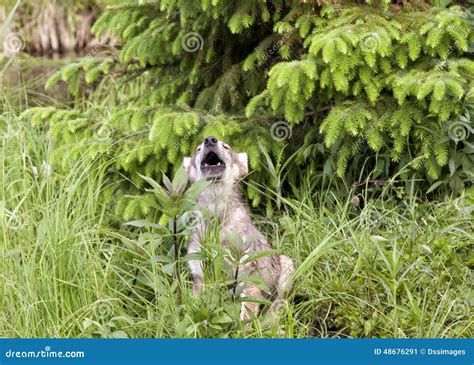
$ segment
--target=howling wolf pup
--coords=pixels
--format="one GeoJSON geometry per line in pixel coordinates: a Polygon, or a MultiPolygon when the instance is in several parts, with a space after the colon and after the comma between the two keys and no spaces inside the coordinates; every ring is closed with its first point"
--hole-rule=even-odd
{"type": "MultiPolygon", "coordinates": [[[[217,217],[219,224],[221,243],[223,247],[227,247],[226,233],[235,233],[239,235],[243,242],[250,242],[246,252],[256,252],[269,249],[272,247],[251,221],[246,207],[240,196],[239,181],[248,171],[248,158],[246,153],[236,153],[225,143],[211,136],[206,138],[198,147],[192,157],[185,157],[183,165],[191,183],[201,179],[207,179],[212,182],[201,194],[198,198],[198,203],[208,209],[210,213],[217,217]]],[[[279,298],[289,289],[291,277],[294,271],[294,266],[291,259],[283,255],[268,255],[250,262],[239,269],[240,273],[261,277],[274,294],[279,298]]],[[[193,294],[198,295],[203,287],[203,270],[201,261],[189,261],[189,266],[194,279],[193,294]]],[[[200,242],[204,235],[206,223],[196,226],[191,235],[188,253],[194,253],[202,250],[200,242]]],[[[241,320],[250,320],[249,311],[258,314],[259,304],[254,302],[242,302],[241,320]]],[[[250,296],[264,298],[265,294],[256,285],[246,284],[242,292],[242,297],[250,296]]]]}

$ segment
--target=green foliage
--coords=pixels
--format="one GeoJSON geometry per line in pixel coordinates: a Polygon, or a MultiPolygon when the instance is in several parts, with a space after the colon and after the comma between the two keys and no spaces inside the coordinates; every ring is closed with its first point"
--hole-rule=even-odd
{"type": "MultiPolygon", "coordinates": [[[[109,164],[93,164],[85,155],[73,168],[63,171],[52,164],[51,148],[55,138],[44,134],[8,114],[0,116],[0,176],[2,189],[0,199],[0,247],[2,254],[2,284],[0,288],[0,336],[5,337],[38,337],[42,338],[101,337],[159,338],[170,337],[325,337],[473,338],[472,295],[474,188],[467,190],[457,199],[428,203],[416,198],[401,203],[391,198],[374,199],[355,215],[348,199],[330,202],[333,190],[314,191],[303,184],[298,199],[280,198],[287,208],[278,216],[256,221],[277,250],[293,258],[297,268],[294,290],[275,319],[263,311],[248,328],[239,318],[240,305],[228,291],[229,278],[225,275],[224,254],[235,258],[242,254],[240,237],[232,237],[234,247],[226,254],[212,231],[200,256],[205,262],[206,287],[199,298],[192,297],[192,284],[185,265],[181,265],[182,305],[178,302],[176,269],[171,220],[136,220],[114,228],[109,225],[109,215],[102,197],[110,187],[109,164]],[[32,310],[29,303],[34,303],[38,310],[32,310]]],[[[195,208],[191,191],[185,188],[181,175],[173,183],[163,178],[161,188],[149,180],[152,209],[163,209],[178,215],[179,238],[184,241],[189,236],[184,224],[188,219],[182,212],[195,208]],[[181,211],[171,212],[186,193],[188,198],[181,211]]],[[[197,259],[184,255],[181,260],[197,259]]]]}
{"type": "MultiPolygon", "coordinates": [[[[34,112],[33,120],[51,121],[52,128],[61,121],[76,129],[72,132],[58,132],[58,148],[73,152],[98,139],[97,148],[105,143],[110,147],[106,155],[115,161],[114,178],[126,178],[122,192],[117,197],[117,212],[129,218],[143,210],[139,201],[131,202],[129,195],[137,195],[143,184],[137,176],[142,174],[160,179],[162,171],[172,173],[206,134],[214,134],[230,143],[235,150],[249,152],[252,181],[280,190],[261,162],[279,157],[285,143],[289,143],[288,154],[299,150],[295,163],[313,177],[316,186],[322,182],[329,182],[347,192],[347,186],[370,177],[386,179],[399,176],[406,180],[415,177],[421,189],[448,187],[456,194],[471,181],[474,158],[472,117],[461,123],[465,131],[462,139],[456,135],[462,115],[470,115],[474,103],[473,85],[474,63],[471,58],[473,34],[467,10],[459,6],[432,8],[426,3],[391,5],[386,1],[357,5],[350,2],[328,2],[323,5],[296,1],[244,1],[230,4],[224,1],[183,2],[169,1],[115,7],[105,12],[96,22],[93,30],[97,36],[112,35],[120,46],[114,57],[85,59],[61,69],[48,81],[47,88],[63,79],[73,95],[90,95],[86,107],[77,99],[74,111],[57,111],[43,118],[44,110],[34,112]],[[286,120],[292,130],[291,139],[273,141],[271,132],[272,123],[286,120]]],[[[255,207],[264,199],[268,208],[271,200],[249,186],[246,192],[255,207]]]]}
{"type": "Polygon", "coordinates": [[[470,185],[474,181],[472,15],[464,8],[433,0],[434,9],[422,2],[391,3],[386,0],[365,2],[250,0],[234,2],[219,0],[187,1],[166,0],[111,7],[94,25],[96,36],[110,35],[118,44],[105,58],[87,57],[70,64],[52,76],[46,86],[67,82],[73,101],[61,107],[51,106],[48,99],[14,119],[10,110],[0,116],[1,187],[0,210],[3,285],[0,289],[0,335],[4,337],[404,337],[473,337],[472,292],[474,192],[470,185]],[[277,318],[264,310],[249,328],[239,320],[238,282],[251,282],[267,289],[260,279],[246,276],[229,278],[225,262],[240,263],[247,243],[230,233],[228,251],[220,244],[218,225],[211,226],[200,253],[184,257],[180,249],[186,244],[199,185],[188,187],[181,166],[183,156],[190,155],[203,137],[211,134],[227,141],[237,152],[247,151],[251,169],[244,192],[254,207],[266,206],[267,218],[254,220],[276,250],[290,256],[297,266],[294,289],[277,318]],[[200,298],[191,297],[191,283],[183,261],[197,258],[204,262],[206,286],[200,298]],[[444,188],[459,197],[428,203],[424,196],[444,188]]]}
{"type": "Polygon", "coordinates": [[[295,61],[287,63],[279,63],[272,68],[269,73],[268,89],[271,96],[271,105],[274,112],[278,114],[284,114],[287,120],[296,123],[303,120],[306,101],[310,99],[314,91],[316,75],[316,67],[314,63],[307,60],[295,61]]]}
{"type": "MultiPolygon", "coordinates": [[[[366,15],[368,8],[354,8],[343,11],[335,18],[329,13],[329,20],[318,27],[303,41],[308,50],[308,60],[314,69],[318,68],[318,75],[305,80],[295,71],[290,71],[289,64],[279,63],[271,69],[266,90],[261,95],[269,96],[273,109],[285,114],[286,120],[296,123],[301,121],[310,96],[304,93],[311,88],[314,98],[334,100],[334,105],[320,125],[326,147],[330,150],[336,173],[344,178],[350,158],[360,154],[366,145],[364,154],[391,155],[390,159],[385,160],[386,170],[395,172],[405,165],[411,163],[411,167],[432,181],[441,177],[450,157],[455,157],[449,147],[456,144],[449,132],[461,113],[468,111],[472,104],[467,97],[472,87],[472,76],[474,72],[474,62],[466,58],[458,58],[462,53],[468,51],[468,42],[472,38],[470,25],[462,19],[463,11],[457,8],[439,12],[388,14],[384,17],[374,11],[366,15]],[[285,99],[281,95],[283,89],[288,95],[300,79],[306,87],[299,87],[299,96],[285,99]],[[404,162],[394,169],[389,166],[394,163],[404,162]],[[279,71],[286,67],[286,73],[279,71]]],[[[471,143],[467,143],[467,148],[459,152],[465,156],[464,171],[472,171],[474,158],[471,143]]],[[[263,100],[262,96],[256,96],[253,101],[263,100]]]]}
{"type": "MultiPolygon", "coordinates": [[[[113,168],[109,169],[109,178],[112,183],[116,183],[113,196],[116,214],[128,220],[135,218],[145,217],[151,220],[157,215],[150,208],[150,195],[143,191],[144,181],[139,175],[149,176],[161,181],[162,173],[170,171],[174,174],[182,163],[182,156],[192,155],[196,146],[209,134],[230,142],[236,151],[247,151],[250,165],[256,171],[263,171],[263,167],[260,163],[260,149],[255,143],[258,139],[261,145],[272,154],[277,153],[279,145],[271,142],[270,135],[265,135],[263,127],[253,127],[240,123],[241,118],[220,115],[216,117],[194,111],[184,111],[178,112],[169,108],[138,108],[119,110],[104,121],[96,121],[98,110],[91,110],[84,112],[73,110],[59,110],[52,107],[46,108],[32,108],[23,113],[22,118],[30,120],[33,126],[42,127],[52,135],[57,142],[54,151],[54,164],[66,172],[79,160],[85,158],[112,163],[113,168]]],[[[254,193],[253,198],[255,206],[259,204],[261,198],[248,186],[250,194],[254,193]]],[[[268,177],[262,174],[254,178],[255,182],[264,183],[268,177]]]]}

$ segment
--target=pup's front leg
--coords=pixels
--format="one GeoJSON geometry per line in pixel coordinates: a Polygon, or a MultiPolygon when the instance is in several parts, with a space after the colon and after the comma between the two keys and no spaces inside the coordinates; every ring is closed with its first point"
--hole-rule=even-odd
{"type": "MultiPolygon", "coordinates": [[[[242,302],[240,317],[244,321],[252,319],[249,313],[251,311],[255,316],[258,314],[259,306],[261,304],[254,302],[242,302]]],[[[242,297],[247,297],[264,298],[262,291],[257,286],[253,285],[246,285],[242,292],[242,297]]]]}
{"type": "Polygon", "coordinates": [[[201,292],[203,288],[203,280],[204,274],[202,268],[201,262],[192,260],[193,261],[189,261],[189,266],[193,276],[193,294],[194,296],[198,296],[201,292]]]}
{"type": "MultiPolygon", "coordinates": [[[[193,295],[198,296],[201,292],[203,288],[204,272],[203,274],[202,262],[198,260],[192,260],[188,262],[188,264],[191,272],[193,276],[193,295]]],[[[190,241],[188,248],[188,254],[200,252],[201,247],[200,246],[197,233],[193,232],[191,236],[190,241]]]]}

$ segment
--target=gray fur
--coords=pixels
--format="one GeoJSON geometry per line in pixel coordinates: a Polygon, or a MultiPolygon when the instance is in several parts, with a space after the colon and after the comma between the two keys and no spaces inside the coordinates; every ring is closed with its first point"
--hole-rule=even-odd
{"type": "MultiPolygon", "coordinates": [[[[208,178],[212,175],[213,183],[198,197],[198,203],[207,209],[212,214],[216,216],[219,222],[221,244],[226,247],[226,234],[229,232],[238,233],[244,242],[250,242],[247,252],[256,252],[272,248],[271,246],[251,221],[247,208],[240,195],[239,186],[239,181],[248,171],[246,153],[234,153],[227,144],[219,140],[216,145],[209,148],[204,143],[200,145],[193,156],[185,158],[184,166],[191,182],[204,178],[208,178]],[[219,171],[206,172],[202,164],[210,150],[214,151],[225,167],[216,167],[219,171]]],[[[294,271],[294,265],[291,259],[283,255],[269,255],[254,261],[244,266],[240,272],[261,277],[272,291],[277,294],[277,299],[281,298],[290,288],[292,275],[294,271]]],[[[198,295],[203,289],[203,269],[200,261],[190,261],[189,266],[194,279],[193,294],[198,295]]],[[[204,223],[195,227],[191,235],[188,253],[195,253],[201,250],[200,240],[206,227],[204,223]]],[[[240,318],[246,320],[250,318],[248,311],[250,310],[256,315],[258,311],[259,303],[243,302],[240,318]]],[[[243,289],[242,296],[264,297],[268,296],[256,286],[247,284],[243,289]]]]}

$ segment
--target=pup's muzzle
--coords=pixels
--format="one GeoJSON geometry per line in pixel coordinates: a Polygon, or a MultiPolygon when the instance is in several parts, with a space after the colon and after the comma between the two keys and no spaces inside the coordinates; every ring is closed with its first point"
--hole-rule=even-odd
{"type": "Polygon", "coordinates": [[[201,172],[209,178],[213,178],[220,177],[223,173],[225,171],[226,165],[223,159],[221,158],[219,150],[218,141],[214,136],[209,136],[204,139],[203,144],[203,152],[202,150],[203,157],[201,161],[201,172]]]}

